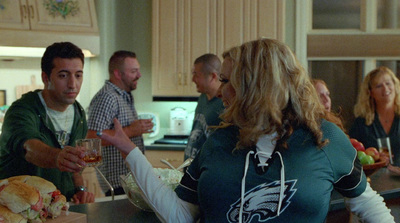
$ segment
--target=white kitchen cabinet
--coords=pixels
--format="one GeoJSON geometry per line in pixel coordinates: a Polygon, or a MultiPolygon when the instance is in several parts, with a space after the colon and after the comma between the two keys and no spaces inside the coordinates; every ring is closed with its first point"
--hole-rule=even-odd
{"type": "Polygon", "coordinates": [[[186,49],[185,44],[190,37],[185,35],[184,31],[186,30],[187,22],[186,16],[184,13],[184,4],[188,2],[181,0],[153,0],[153,38],[152,73],[152,80],[153,96],[174,96],[189,95],[193,96],[198,95],[194,88],[195,88],[190,79],[191,74],[190,69],[187,65],[188,58],[190,51],[186,49]]]}
{"type": "Polygon", "coordinates": [[[44,31],[75,32],[98,33],[96,13],[95,12],[94,0],[66,0],[59,2],[52,0],[14,0],[10,1],[0,1],[0,29],[5,30],[21,30],[44,31]]]}
{"type": "Polygon", "coordinates": [[[13,1],[4,1],[0,2],[0,28],[22,29],[28,29],[30,28],[29,23],[28,12],[29,8],[27,4],[26,5],[26,0],[15,0],[13,1]]]}
{"type": "Polygon", "coordinates": [[[191,79],[191,73],[192,65],[195,59],[205,53],[213,53],[219,56],[226,50],[233,46],[262,37],[269,37],[284,41],[284,35],[285,1],[275,0],[241,0],[237,1],[223,0],[153,0],[153,21],[152,84],[152,90],[153,96],[198,96],[195,86],[191,79]]]}

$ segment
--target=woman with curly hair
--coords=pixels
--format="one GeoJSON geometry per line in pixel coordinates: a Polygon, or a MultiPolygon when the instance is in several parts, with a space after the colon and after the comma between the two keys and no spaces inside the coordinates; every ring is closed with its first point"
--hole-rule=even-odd
{"type": "Polygon", "coordinates": [[[334,123],[345,132],[346,132],[345,128],[344,127],[342,119],[341,120],[340,115],[335,113],[331,111],[331,103],[330,92],[327,86],[326,82],[320,79],[313,79],[311,80],[316,90],[319,97],[321,103],[324,107],[326,111],[325,118],[327,120],[334,123]]]}
{"type": "Polygon", "coordinates": [[[320,101],[324,106],[326,110],[330,112],[331,110],[331,103],[330,92],[327,86],[326,82],[320,79],[312,79],[312,82],[315,88],[320,99],[320,101]]]}
{"type": "Polygon", "coordinates": [[[115,121],[117,132],[114,136],[100,134],[102,138],[114,143],[121,152],[127,155],[126,160],[146,199],[159,218],[164,222],[210,222],[324,222],[329,209],[331,195],[333,188],[348,198],[347,203],[352,210],[364,220],[371,222],[395,222],[381,197],[371,189],[356,157],[356,152],[346,135],[334,124],[323,119],[325,112],[307,73],[287,46],[275,40],[269,39],[262,39],[242,44],[225,52],[220,79],[222,83],[219,94],[226,108],[221,116],[223,122],[209,137],[201,150],[186,171],[178,187],[173,191],[161,183],[154,175],[150,164],[135,146],[124,134],[117,121],[115,121]]]}
{"type": "Polygon", "coordinates": [[[357,102],[354,109],[354,114],[356,118],[349,132],[350,137],[354,138],[363,143],[366,148],[370,147],[374,147],[378,148],[377,139],[382,138],[389,137],[391,145],[393,157],[394,166],[400,166],[400,82],[393,72],[388,67],[378,67],[367,74],[362,83],[357,102]]]}

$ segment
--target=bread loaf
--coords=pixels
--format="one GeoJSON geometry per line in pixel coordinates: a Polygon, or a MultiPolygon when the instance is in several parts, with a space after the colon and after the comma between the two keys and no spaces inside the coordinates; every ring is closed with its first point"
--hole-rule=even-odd
{"type": "MultiPolygon", "coordinates": [[[[44,222],[48,216],[55,218],[60,215],[62,210],[68,211],[69,205],[65,198],[52,182],[46,180],[40,177],[25,175],[11,177],[6,179],[0,180],[0,204],[7,208],[4,211],[4,215],[17,217],[21,216],[26,220],[21,222],[26,222],[27,220],[30,222],[44,222]],[[17,215],[8,214],[7,210],[17,215]]],[[[20,222],[13,220],[9,222],[20,222]]]]}
{"type": "Polygon", "coordinates": [[[22,215],[14,213],[6,207],[1,205],[0,206],[0,216],[3,217],[3,218],[5,222],[14,223],[27,223],[27,219],[25,219],[22,215]]]}
{"type": "Polygon", "coordinates": [[[8,207],[11,211],[15,213],[19,213],[26,210],[37,203],[40,197],[38,191],[33,187],[29,185],[16,180],[8,183],[0,193],[0,204],[8,207]]]}

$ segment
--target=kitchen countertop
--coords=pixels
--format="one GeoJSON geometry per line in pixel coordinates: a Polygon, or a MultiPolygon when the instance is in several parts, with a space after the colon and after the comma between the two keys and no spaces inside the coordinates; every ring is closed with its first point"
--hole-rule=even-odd
{"type": "Polygon", "coordinates": [[[180,144],[156,144],[153,142],[163,137],[155,137],[153,138],[148,138],[144,140],[144,142],[146,150],[153,150],[172,151],[184,151],[184,150],[186,147],[186,145],[180,144]]]}
{"type": "MultiPolygon", "coordinates": [[[[153,212],[142,211],[131,203],[128,199],[125,199],[122,194],[120,197],[116,196],[116,200],[112,201],[97,202],[90,204],[74,205],[69,208],[71,212],[87,213],[88,223],[117,222],[121,223],[126,222],[160,222],[153,212]]],[[[371,187],[384,197],[387,205],[391,210],[396,222],[400,222],[400,176],[395,176],[389,172],[386,168],[382,168],[370,177],[371,179],[371,187]]],[[[348,211],[344,208],[343,197],[335,191],[332,196],[330,211],[326,223],[343,222],[343,218],[348,217],[348,211]]]]}
{"type": "Polygon", "coordinates": [[[149,145],[145,145],[146,150],[154,150],[171,151],[184,151],[184,150],[186,147],[186,145],[167,144],[166,144],[153,144],[149,145]]]}
{"type": "MultiPolygon", "coordinates": [[[[400,176],[394,175],[386,168],[382,168],[370,176],[370,182],[371,188],[378,192],[384,199],[387,205],[391,210],[391,212],[395,219],[395,222],[400,222],[400,176]]],[[[331,202],[330,211],[328,215],[326,223],[358,222],[356,217],[353,217],[352,221],[349,221],[350,217],[349,212],[345,207],[344,203],[344,199],[337,191],[333,191],[331,202]]]]}
{"type": "Polygon", "coordinates": [[[144,222],[148,223],[155,222],[160,222],[154,213],[152,212],[143,211],[135,206],[127,199],[119,199],[119,200],[99,202],[88,204],[75,205],[71,206],[69,210],[72,212],[85,213],[87,214],[87,223],[105,223],[116,222],[120,223],[137,222],[139,223],[144,222]]]}
{"type": "MultiPolygon", "coordinates": [[[[382,168],[370,176],[371,181],[370,182],[371,188],[378,192],[385,200],[388,200],[396,198],[400,198],[400,176],[393,175],[387,168],[382,168]]],[[[343,196],[341,196],[338,192],[334,191],[332,195],[331,207],[330,210],[334,210],[341,209],[345,208],[343,196]]]]}

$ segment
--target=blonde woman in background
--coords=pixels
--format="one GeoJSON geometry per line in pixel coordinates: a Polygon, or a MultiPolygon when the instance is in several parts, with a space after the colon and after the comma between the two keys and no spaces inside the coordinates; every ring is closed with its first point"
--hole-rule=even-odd
{"type": "Polygon", "coordinates": [[[354,114],[356,118],[349,132],[350,137],[356,139],[364,144],[365,148],[372,147],[378,148],[377,139],[380,138],[389,137],[393,156],[393,161],[395,166],[400,166],[400,90],[400,82],[393,72],[388,67],[378,67],[367,74],[362,83],[359,93],[357,102],[354,109],[354,114]]]}
{"type": "Polygon", "coordinates": [[[226,108],[221,117],[225,124],[216,129],[209,137],[200,151],[185,173],[178,187],[173,191],[162,183],[154,174],[151,165],[137,147],[126,136],[115,119],[116,135],[100,134],[101,138],[113,143],[124,154],[131,171],[149,204],[163,222],[251,222],[294,222],[324,222],[330,207],[331,192],[334,188],[346,197],[347,206],[363,220],[369,222],[395,222],[389,210],[385,205],[382,198],[370,188],[363,173],[355,151],[346,135],[335,125],[323,119],[325,112],[307,73],[287,46],[275,40],[269,39],[259,39],[233,48],[225,52],[220,78],[221,84],[219,94],[226,108]]]}

